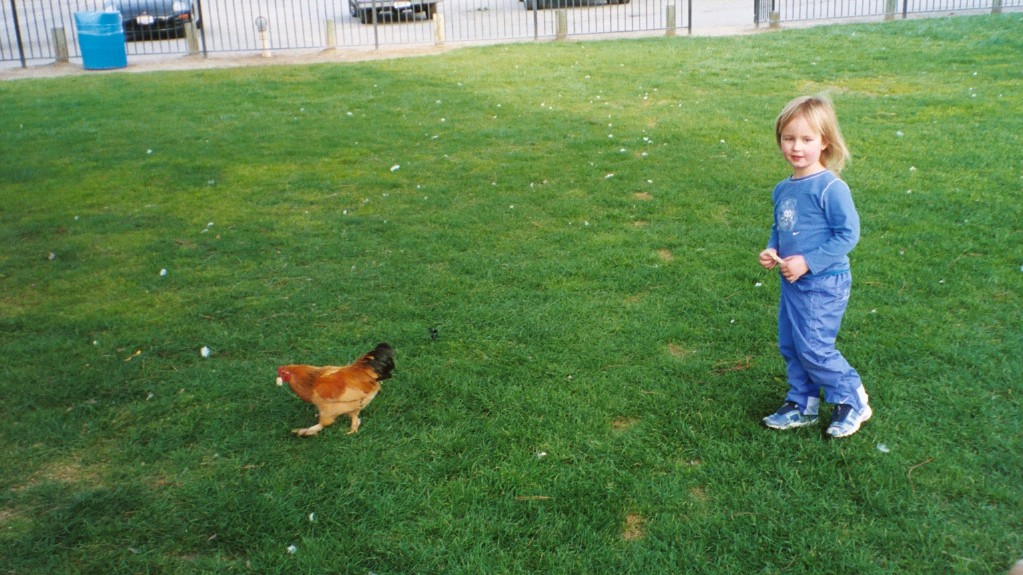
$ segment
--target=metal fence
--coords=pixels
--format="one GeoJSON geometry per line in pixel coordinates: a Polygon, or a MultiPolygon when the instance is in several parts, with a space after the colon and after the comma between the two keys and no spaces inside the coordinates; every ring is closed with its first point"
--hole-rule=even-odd
{"type": "MultiPolygon", "coordinates": [[[[435,14],[379,12],[365,23],[349,0],[193,0],[195,18],[202,24],[197,28],[190,26],[189,37],[127,42],[126,52],[130,56],[169,54],[251,52],[388,46],[445,43],[464,43],[557,38],[571,35],[614,34],[684,29],[691,0],[546,0],[547,8],[531,9],[538,1],[543,7],[545,0],[438,0],[435,14]]],[[[4,26],[0,30],[0,61],[53,62],[80,57],[74,13],[103,11],[102,0],[0,0],[4,26]]],[[[391,4],[393,0],[360,0],[385,3],[391,4]]]]}
{"type": "MultiPolygon", "coordinates": [[[[419,12],[378,13],[368,18],[363,6],[397,3],[403,6],[427,0],[192,0],[194,15],[201,27],[190,26],[187,38],[132,41],[126,43],[128,57],[176,54],[199,54],[366,48],[399,45],[537,40],[571,36],[643,33],[692,33],[693,25],[748,27],[794,21],[846,18],[899,17],[926,12],[995,11],[1023,6],[1023,0],[437,0],[436,9],[419,12]]],[[[81,58],[74,13],[102,11],[104,0],[0,0],[0,63],[45,64],[81,58]]]]}
{"type": "Polygon", "coordinates": [[[755,18],[757,24],[778,24],[787,22],[837,20],[864,18],[881,18],[885,19],[906,18],[913,15],[997,12],[1023,7],[1023,0],[756,0],[755,18]]]}

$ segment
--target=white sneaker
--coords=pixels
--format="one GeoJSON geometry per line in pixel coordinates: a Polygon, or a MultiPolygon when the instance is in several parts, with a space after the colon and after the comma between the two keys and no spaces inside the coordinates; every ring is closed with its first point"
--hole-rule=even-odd
{"type": "Polygon", "coordinates": [[[859,411],[855,410],[851,405],[845,404],[840,404],[835,406],[832,416],[831,422],[826,432],[830,436],[835,438],[846,437],[854,434],[860,429],[861,425],[872,417],[872,410],[869,405],[865,405],[863,409],[859,411]]]}

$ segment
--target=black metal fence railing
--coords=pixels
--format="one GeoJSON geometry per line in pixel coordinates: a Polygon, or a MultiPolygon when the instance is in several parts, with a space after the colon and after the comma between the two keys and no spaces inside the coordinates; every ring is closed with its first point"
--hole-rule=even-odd
{"type": "Polygon", "coordinates": [[[912,15],[923,15],[941,13],[961,13],[998,12],[1023,7],[1023,0],[756,0],[755,19],[757,24],[778,24],[786,22],[836,20],[858,18],[882,18],[887,19],[906,18],[912,15]]]}
{"type": "MultiPolygon", "coordinates": [[[[183,37],[141,34],[125,44],[128,57],[245,52],[335,49],[403,45],[533,40],[573,36],[642,33],[692,33],[695,26],[740,28],[795,21],[847,18],[890,18],[930,12],[997,11],[1023,8],[1023,0],[191,0],[191,22],[183,26],[183,37]]],[[[181,5],[189,0],[0,0],[0,63],[48,64],[82,57],[75,17],[76,12],[98,12],[119,3],[124,14],[124,6],[181,5]]]]}
{"type": "MultiPolygon", "coordinates": [[[[692,0],[191,0],[195,26],[190,28],[188,37],[174,38],[162,37],[127,42],[127,55],[145,55],[316,49],[452,42],[484,42],[547,38],[574,35],[662,31],[673,31],[687,26],[692,0]],[[432,9],[415,11],[428,2],[432,9]]],[[[74,13],[104,11],[114,0],[0,0],[0,61],[62,61],[80,56],[74,13]]],[[[155,1],[170,5],[175,0],[119,0],[122,6],[155,1]]]]}

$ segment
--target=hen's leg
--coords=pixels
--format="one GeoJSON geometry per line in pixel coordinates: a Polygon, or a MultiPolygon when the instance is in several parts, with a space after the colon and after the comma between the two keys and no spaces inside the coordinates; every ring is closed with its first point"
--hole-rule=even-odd
{"type": "Polygon", "coordinates": [[[316,435],[324,426],[317,424],[307,428],[299,428],[293,429],[290,431],[300,437],[311,437],[316,435]]]}
{"type": "Polygon", "coordinates": [[[293,429],[292,432],[300,437],[311,437],[316,435],[320,431],[334,422],[335,416],[331,415],[326,415],[321,412],[319,416],[319,420],[316,425],[306,428],[301,428],[293,429]]]}
{"type": "Polygon", "coordinates": [[[349,414],[351,421],[351,425],[349,430],[346,434],[352,434],[357,433],[361,423],[361,419],[359,417],[359,411],[354,411],[349,414]]]}

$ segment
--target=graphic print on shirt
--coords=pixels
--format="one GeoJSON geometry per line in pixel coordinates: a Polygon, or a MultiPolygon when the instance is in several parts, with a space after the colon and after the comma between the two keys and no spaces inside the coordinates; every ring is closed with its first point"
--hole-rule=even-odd
{"type": "Polygon", "coordinates": [[[788,232],[793,231],[797,222],[797,203],[795,198],[786,198],[780,203],[778,214],[778,230],[788,232]]]}

